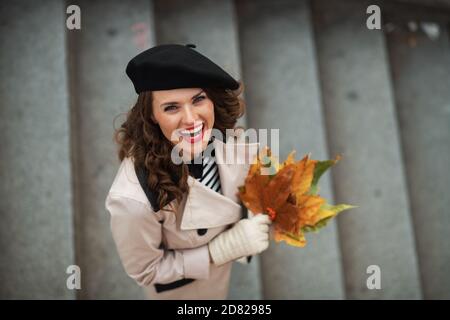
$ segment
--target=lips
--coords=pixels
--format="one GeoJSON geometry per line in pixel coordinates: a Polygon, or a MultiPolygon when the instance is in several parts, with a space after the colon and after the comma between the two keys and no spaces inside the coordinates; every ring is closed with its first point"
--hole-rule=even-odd
{"type": "Polygon", "coordinates": [[[199,142],[203,140],[203,138],[205,127],[204,123],[203,123],[199,125],[198,125],[193,128],[189,130],[186,129],[179,131],[180,134],[185,141],[191,144],[194,144],[199,142]]]}
{"type": "Polygon", "coordinates": [[[185,129],[180,131],[180,134],[185,137],[190,138],[194,138],[199,135],[202,131],[203,127],[203,123],[199,125],[190,129],[185,129]]]}

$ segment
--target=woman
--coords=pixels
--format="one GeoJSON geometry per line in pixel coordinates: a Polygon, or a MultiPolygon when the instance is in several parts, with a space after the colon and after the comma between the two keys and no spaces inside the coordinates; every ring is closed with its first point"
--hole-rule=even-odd
{"type": "Polygon", "coordinates": [[[238,97],[242,89],[240,84],[213,62],[196,51],[193,45],[170,45],[153,47],[139,54],[128,63],[126,71],[138,95],[137,102],[128,114],[127,119],[116,133],[121,164],[104,204],[111,215],[111,230],[123,265],[128,275],[144,288],[150,299],[226,299],[228,292],[232,261],[249,262],[251,256],[268,249],[270,219],[264,214],[252,215],[248,218],[242,218],[242,207],[237,196],[238,186],[243,184],[252,159],[256,156],[258,143],[245,143],[235,126],[238,118],[243,114],[244,104],[238,97]],[[235,138],[226,137],[231,128],[235,138]]]}

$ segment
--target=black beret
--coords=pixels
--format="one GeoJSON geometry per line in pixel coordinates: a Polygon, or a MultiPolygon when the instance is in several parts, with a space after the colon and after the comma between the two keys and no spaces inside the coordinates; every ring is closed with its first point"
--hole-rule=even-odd
{"type": "Polygon", "coordinates": [[[195,45],[166,44],[153,47],[142,52],[130,60],[126,68],[126,73],[133,83],[136,93],[140,93],[144,91],[164,90],[180,88],[202,88],[215,87],[235,90],[239,87],[239,83],[219,66],[206,57],[195,50],[195,45]]]}

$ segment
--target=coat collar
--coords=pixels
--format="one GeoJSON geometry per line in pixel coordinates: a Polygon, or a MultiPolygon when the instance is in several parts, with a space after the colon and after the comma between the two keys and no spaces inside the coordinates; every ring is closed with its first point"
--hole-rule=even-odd
{"type": "MultiPolygon", "coordinates": [[[[258,150],[259,143],[249,143],[232,140],[225,142],[218,139],[213,139],[214,148],[216,160],[220,177],[221,187],[223,195],[207,187],[190,175],[188,177],[189,192],[184,196],[183,200],[178,208],[177,218],[181,219],[180,226],[181,230],[186,230],[217,227],[234,223],[242,218],[242,208],[237,193],[239,185],[243,185],[250,166],[250,161],[252,161],[258,150]]],[[[154,211],[157,212],[161,210],[157,203],[157,197],[156,193],[149,189],[146,182],[148,171],[140,167],[134,167],[140,184],[146,195],[154,211]]]]}

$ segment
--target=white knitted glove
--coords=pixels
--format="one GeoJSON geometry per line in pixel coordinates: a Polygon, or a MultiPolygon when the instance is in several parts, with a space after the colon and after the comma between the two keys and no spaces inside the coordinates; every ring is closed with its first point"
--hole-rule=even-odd
{"type": "Polygon", "coordinates": [[[215,265],[219,266],[223,264],[245,256],[257,254],[267,249],[269,244],[269,226],[271,223],[269,216],[265,214],[258,214],[246,219],[242,219],[235,224],[232,228],[223,232],[217,236],[208,243],[208,246],[211,258],[215,265]]]}
{"type": "MultiPolygon", "coordinates": [[[[248,265],[250,263],[249,258],[253,257],[251,256],[244,256],[240,258],[239,258],[236,260],[235,261],[241,264],[248,265]]],[[[247,218],[250,218],[254,216],[255,215],[250,209],[246,209],[247,211],[247,218]]]]}

